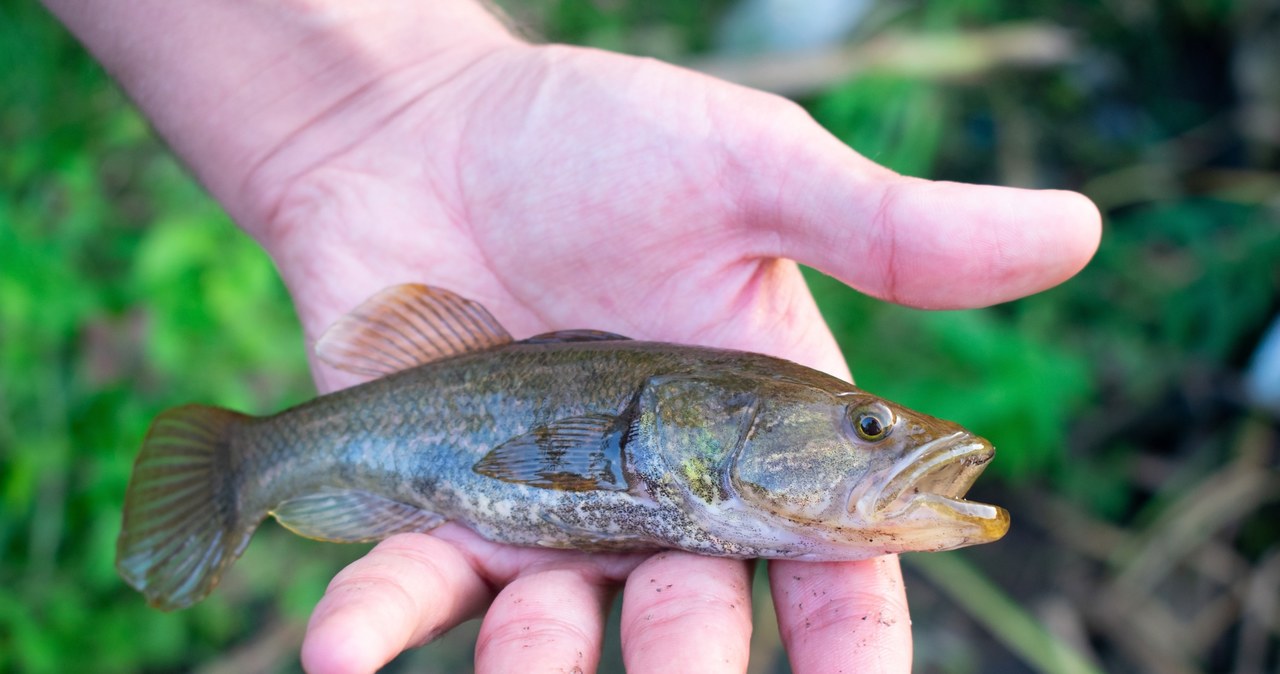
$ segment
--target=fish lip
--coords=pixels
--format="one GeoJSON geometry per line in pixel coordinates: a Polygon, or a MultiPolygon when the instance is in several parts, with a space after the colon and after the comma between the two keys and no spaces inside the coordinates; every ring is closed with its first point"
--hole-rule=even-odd
{"type": "Polygon", "coordinates": [[[964,432],[956,432],[921,445],[899,459],[866,489],[850,496],[849,512],[859,514],[864,521],[877,522],[892,519],[921,504],[942,510],[953,518],[977,523],[1007,521],[1008,515],[1004,510],[995,506],[968,501],[962,498],[994,456],[994,449],[986,440],[964,432]]]}

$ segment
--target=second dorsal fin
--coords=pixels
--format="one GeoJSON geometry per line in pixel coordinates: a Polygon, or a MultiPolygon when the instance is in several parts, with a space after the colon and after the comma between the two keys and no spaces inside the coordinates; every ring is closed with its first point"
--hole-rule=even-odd
{"type": "Polygon", "coordinates": [[[584,329],[569,329],[542,333],[520,341],[524,344],[544,344],[574,342],[614,341],[631,341],[632,338],[617,334],[598,330],[584,329]]]}
{"type": "Polygon", "coordinates": [[[340,319],[324,333],[315,346],[318,357],[331,366],[363,375],[382,376],[441,359],[512,343],[512,338],[484,307],[447,290],[419,284],[403,284],[384,289],[340,319]]]}

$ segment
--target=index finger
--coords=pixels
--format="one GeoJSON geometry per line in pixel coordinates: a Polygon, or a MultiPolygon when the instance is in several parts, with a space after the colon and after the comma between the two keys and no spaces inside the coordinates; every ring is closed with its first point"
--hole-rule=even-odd
{"type": "Polygon", "coordinates": [[[678,551],[663,551],[646,560],[630,575],[624,591],[620,629],[626,670],[637,674],[659,672],[741,672],[746,669],[752,628],[750,571],[747,564],[739,560],[706,557],[678,551]]]}

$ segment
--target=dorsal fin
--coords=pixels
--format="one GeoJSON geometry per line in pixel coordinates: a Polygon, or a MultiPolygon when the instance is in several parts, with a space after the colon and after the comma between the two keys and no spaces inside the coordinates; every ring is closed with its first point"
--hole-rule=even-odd
{"type": "Polygon", "coordinates": [[[363,375],[382,376],[441,359],[507,344],[513,339],[483,306],[446,290],[419,284],[403,284],[384,289],[340,319],[322,335],[315,347],[318,357],[331,366],[363,375]]]}

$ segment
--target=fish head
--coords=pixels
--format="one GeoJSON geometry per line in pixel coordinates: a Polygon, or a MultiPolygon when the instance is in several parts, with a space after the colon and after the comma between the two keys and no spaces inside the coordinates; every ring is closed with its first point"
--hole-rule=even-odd
{"type": "Polygon", "coordinates": [[[758,408],[728,474],[731,488],[744,503],[775,516],[786,525],[837,548],[844,546],[887,552],[948,549],[997,540],[1007,532],[1010,518],[1003,508],[964,500],[964,496],[995,453],[991,444],[954,423],[921,414],[859,390],[834,393],[806,387],[767,397],[758,408]]]}

